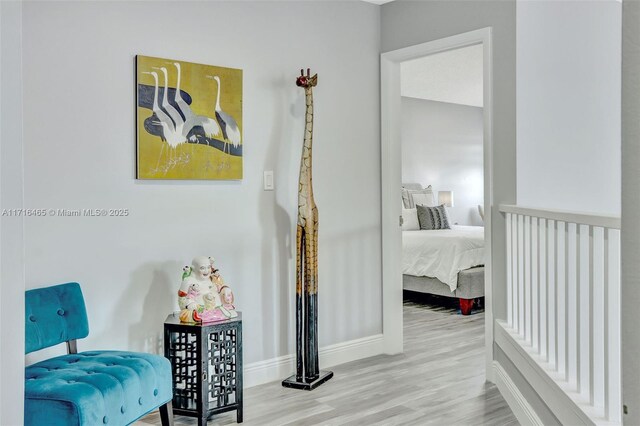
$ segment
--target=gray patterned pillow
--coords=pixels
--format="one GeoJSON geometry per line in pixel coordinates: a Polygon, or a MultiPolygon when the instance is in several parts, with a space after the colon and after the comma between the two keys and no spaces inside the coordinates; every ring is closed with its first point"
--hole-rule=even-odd
{"type": "Polygon", "coordinates": [[[419,224],[421,230],[428,230],[451,229],[444,205],[433,207],[424,206],[420,205],[416,205],[419,224]]]}

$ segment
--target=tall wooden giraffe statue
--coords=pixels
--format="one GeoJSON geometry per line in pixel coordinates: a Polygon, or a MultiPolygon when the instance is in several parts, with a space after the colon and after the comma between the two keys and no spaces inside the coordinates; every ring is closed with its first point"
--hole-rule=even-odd
{"type": "Polygon", "coordinates": [[[313,89],[317,84],[317,74],[311,76],[310,69],[305,74],[303,69],[296,81],[297,86],[304,88],[306,101],[306,106],[304,140],[300,167],[296,243],[296,321],[297,367],[296,374],[283,381],[283,386],[301,389],[311,390],[328,380],[334,375],[331,371],[319,371],[318,352],[318,329],[317,324],[318,310],[317,295],[318,273],[317,267],[318,237],[318,210],[313,197],[312,178],[313,101],[313,89]]]}

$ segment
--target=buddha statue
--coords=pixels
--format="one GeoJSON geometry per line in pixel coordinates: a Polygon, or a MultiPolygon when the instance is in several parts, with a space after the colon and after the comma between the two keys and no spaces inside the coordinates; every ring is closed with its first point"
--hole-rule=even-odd
{"type": "Polygon", "coordinates": [[[235,309],[234,300],[235,302],[234,295],[231,289],[224,281],[218,270],[214,265],[215,260],[210,257],[211,267],[212,267],[211,280],[220,298],[221,302],[220,308],[228,318],[234,318],[238,315],[235,309]]]}
{"type": "Polygon", "coordinates": [[[205,256],[194,257],[191,265],[183,268],[181,285],[178,291],[178,301],[180,309],[180,321],[187,323],[196,323],[218,321],[236,317],[237,313],[233,304],[234,299],[231,290],[224,283],[217,269],[213,268],[213,259],[205,256]]]}

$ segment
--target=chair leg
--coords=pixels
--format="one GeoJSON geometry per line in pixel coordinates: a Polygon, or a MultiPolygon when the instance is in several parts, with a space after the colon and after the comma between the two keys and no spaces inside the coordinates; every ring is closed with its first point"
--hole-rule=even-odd
{"type": "Polygon", "coordinates": [[[161,421],[162,426],[174,426],[173,418],[173,414],[172,401],[170,401],[165,404],[159,407],[159,409],[161,421]]]}

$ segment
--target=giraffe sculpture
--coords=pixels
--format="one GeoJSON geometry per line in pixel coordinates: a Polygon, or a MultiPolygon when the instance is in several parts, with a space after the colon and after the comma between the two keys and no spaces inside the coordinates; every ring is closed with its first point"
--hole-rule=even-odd
{"type": "Polygon", "coordinates": [[[296,85],[304,88],[306,104],[304,139],[299,178],[298,203],[296,242],[296,341],[297,345],[296,360],[296,374],[283,381],[283,386],[301,389],[311,390],[328,380],[334,375],[331,371],[319,371],[318,352],[318,333],[317,322],[318,306],[317,302],[318,266],[317,260],[318,246],[318,210],[313,197],[312,178],[313,101],[313,89],[317,84],[317,74],[311,76],[310,69],[305,74],[303,69],[300,76],[296,80],[296,85]]]}

